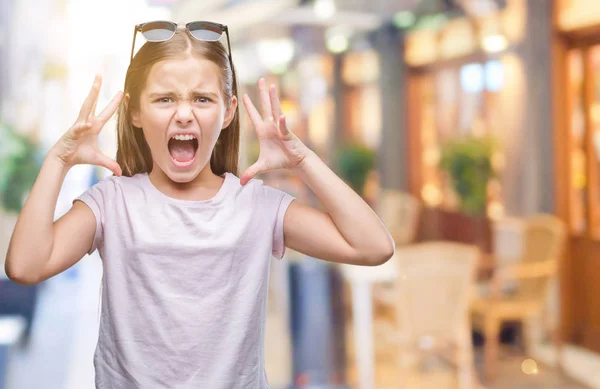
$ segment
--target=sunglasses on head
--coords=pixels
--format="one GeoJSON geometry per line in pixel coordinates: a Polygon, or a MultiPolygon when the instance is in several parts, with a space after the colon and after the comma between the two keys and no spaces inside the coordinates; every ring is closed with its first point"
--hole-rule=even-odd
{"type": "MultiPolygon", "coordinates": [[[[186,31],[192,37],[198,40],[214,42],[219,40],[223,35],[224,32],[227,37],[228,55],[232,70],[233,68],[229,35],[227,26],[218,23],[205,21],[195,21],[185,24],[186,31]]],[[[175,34],[179,24],[169,21],[154,21],[135,25],[134,34],[131,53],[130,62],[132,62],[136,36],[140,31],[147,41],[152,42],[162,42],[171,39],[175,34]]]]}

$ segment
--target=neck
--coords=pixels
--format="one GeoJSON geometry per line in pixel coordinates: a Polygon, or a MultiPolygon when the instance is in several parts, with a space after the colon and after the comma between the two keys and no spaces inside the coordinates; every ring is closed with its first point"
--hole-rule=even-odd
{"type": "Polygon", "coordinates": [[[209,197],[218,191],[224,179],[213,173],[209,162],[197,175],[189,181],[185,182],[175,182],[154,163],[153,170],[149,174],[149,178],[154,186],[167,195],[178,198],[187,199],[199,199],[199,197],[209,197]]]}

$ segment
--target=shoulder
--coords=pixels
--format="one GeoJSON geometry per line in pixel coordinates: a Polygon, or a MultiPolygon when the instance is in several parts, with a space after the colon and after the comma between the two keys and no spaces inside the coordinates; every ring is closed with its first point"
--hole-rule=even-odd
{"type": "Polygon", "coordinates": [[[108,176],[102,179],[89,188],[88,191],[93,193],[100,194],[106,197],[112,197],[117,192],[125,192],[137,187],[141,186],[142,175],[139,174],[131,177],[125,176],[113,176],[115,175],[108,176]]]}

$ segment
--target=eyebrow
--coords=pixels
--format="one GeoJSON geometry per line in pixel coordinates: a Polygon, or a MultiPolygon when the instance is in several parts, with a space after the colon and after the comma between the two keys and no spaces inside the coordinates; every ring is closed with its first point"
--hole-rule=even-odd
{"type": "MultiPolygon", "coordinates": [[[[182,96],[178,94],[173,92],[155,92],[148,95],[151,100],[162,97],[178,97],[182,96]]],[[[214,99],[218,99],[218,97],[215,93],[204,91],[195,90],[191,92],[192,97],[193,96],[206,96],[214,99]]]]}

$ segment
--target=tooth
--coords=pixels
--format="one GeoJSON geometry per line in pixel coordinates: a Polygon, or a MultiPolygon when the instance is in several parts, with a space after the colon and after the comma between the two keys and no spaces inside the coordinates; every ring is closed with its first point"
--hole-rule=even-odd
{"type": "Polygon", "coordinates": [[[184,141],[187,140],[193,140],[197,138],[193,135],[183,135],[179,134],[174,136],[171,138],[173,139],[184,141]]]}

